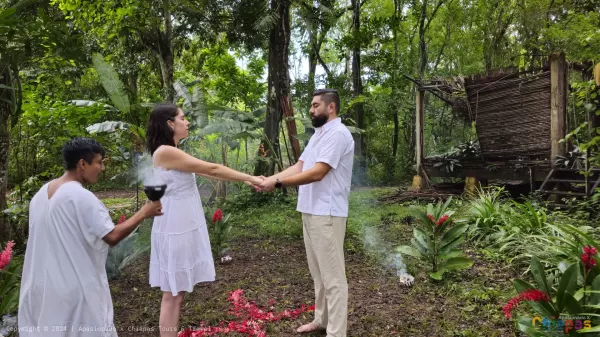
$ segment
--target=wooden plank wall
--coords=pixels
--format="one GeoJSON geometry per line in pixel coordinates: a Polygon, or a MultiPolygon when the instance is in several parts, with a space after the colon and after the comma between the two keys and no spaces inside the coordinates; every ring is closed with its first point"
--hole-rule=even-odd
{"type": "Polygon", "coordinates": [[[549,160],[551,151],[551,74],[549,70],[525,76],[514,73],[496,74],[492,77],[483,78],[479,77],[468,78],[465,82],[471,115],[476,122],[476,128],[483,156],[486,161],[499,161],[520,159],[533,160],[549,160]]]}

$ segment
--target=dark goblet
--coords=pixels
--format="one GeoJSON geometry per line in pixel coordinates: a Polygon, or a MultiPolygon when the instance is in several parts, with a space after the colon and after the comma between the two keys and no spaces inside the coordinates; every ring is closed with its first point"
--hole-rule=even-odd
{"type": "Polygon", "coordinates": [[[166,190],[167,186],[166,184],[162,185],[145,185],[144,187],[144,191],[149,200],[153,201],[157,201],[161,199],[163,196],[166,190]]]}

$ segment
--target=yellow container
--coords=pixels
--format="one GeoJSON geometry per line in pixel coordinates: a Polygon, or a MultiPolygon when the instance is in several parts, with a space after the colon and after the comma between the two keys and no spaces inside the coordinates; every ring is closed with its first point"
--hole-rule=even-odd
{"type": "Polygon", "coordinates": [[[464,194],[468,197],[475,197],[477,193],[477,179],[474,177],[466,177],[465,181],[464,194]]]}
{"type": "Polygon", "coordinates": [[[413,178],[412,186],[411,190],[417,192],[421,190],[422,186],[422,177],[418,175],[414,175],[413,178]]]}

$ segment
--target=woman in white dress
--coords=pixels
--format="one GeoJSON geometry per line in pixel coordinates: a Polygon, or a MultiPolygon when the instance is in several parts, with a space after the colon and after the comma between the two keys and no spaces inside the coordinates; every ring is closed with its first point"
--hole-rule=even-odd
{"type": "Polygon", "coordinates": [[[167,186],[165,194],[161,200],[163,207],[163,216],[155,218],[152,229],[151,240],[151,257],[149,271],[149,279],[151,287],[159,287],[163,292],[159,324],[161,337],[177,336],[180,310],[185,292],[192,292],[195,284],[202,282],[215,281],[215,270],[203,208],[194,175],[198,175],[221,180],[245,182],[249,185],[257,185],[262,179],[226,167],[222,165],[203,161],[185,153],[177,147],[178,142],[188,136],[188,123],[181,109],[172,104],[159,104],[153,110],[150,116],[147,129],[147,147],[153,159],[154,167],[161,170],[155,170],[159,177],[167,186]]]}

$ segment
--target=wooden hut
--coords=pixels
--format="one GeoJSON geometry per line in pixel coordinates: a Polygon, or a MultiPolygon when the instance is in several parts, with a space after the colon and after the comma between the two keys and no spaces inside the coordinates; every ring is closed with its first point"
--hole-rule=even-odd
{"type": "Polygon", "coordinates": [[[529,182],[532,190],[538,188],[545,194],[568,194],[588,196],[599,184],[598,174],[590,178],[574,170],[556,167],[554,159],[565,154],[565,143],[560,141],[566,136],[566,121],[568,86],[567,79],[568,70],[564,54],[552,54],[545,67],[526,72],[520,72],[516,69],[505,69],[466,78],[455,78],[451,80],[426,83],[414,80],[419,84],[416,99],[416,168],[418,177],[473,177],[479,180],[496,179],[529,182]],[[436,166],[434,161],[425,156],[423,140],[424,118],[424,95],[426,91],[452,105],[454,112],[475,124],[481,155],[478,159],[461,159],[461,169],[451,172],[436,166]],[[585,185],[585,192],[570,192],[558,187],[579,182],[585,185]]]}

